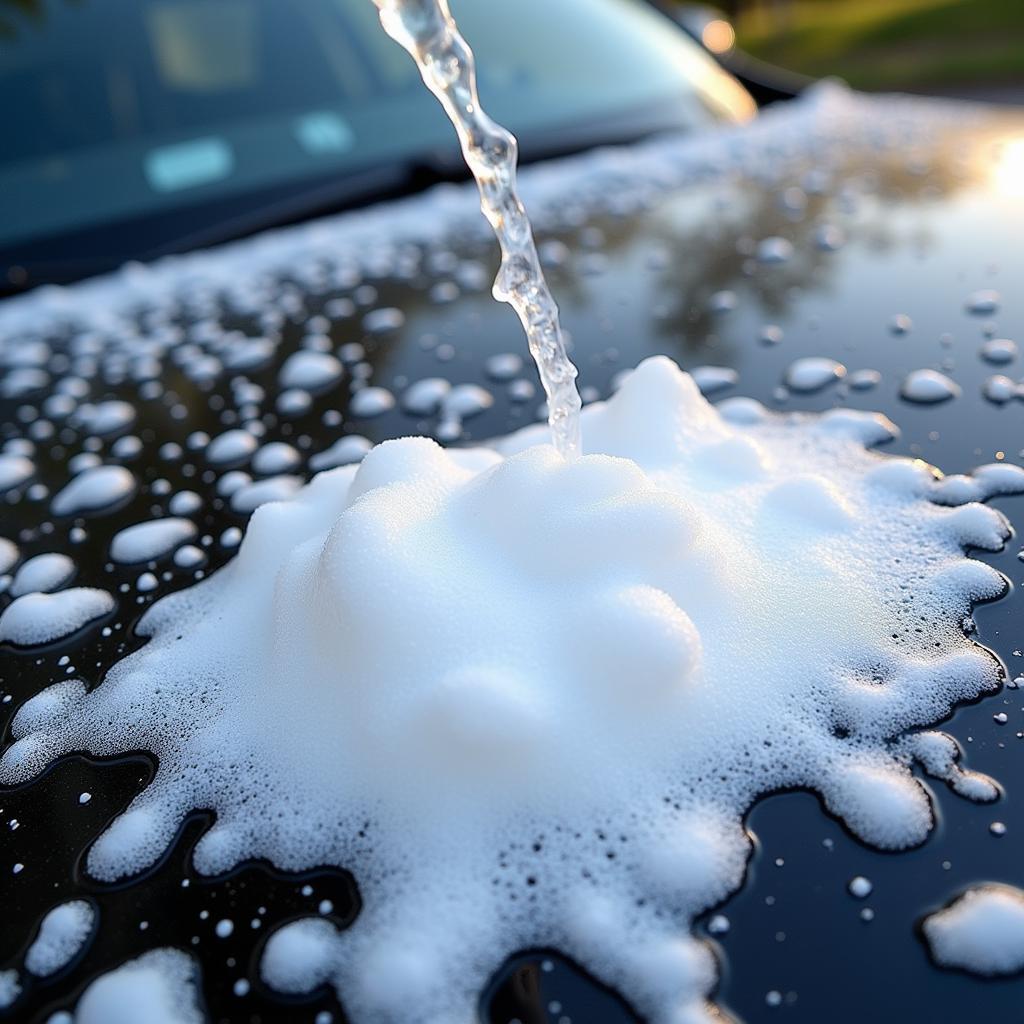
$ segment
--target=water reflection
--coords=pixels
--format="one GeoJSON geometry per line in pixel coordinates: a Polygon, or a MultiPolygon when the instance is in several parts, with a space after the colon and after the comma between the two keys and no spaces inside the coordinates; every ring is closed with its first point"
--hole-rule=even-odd
{"type": "MultiPolygon", "coordinates": [[[[880,350],[863,354],[872,363],[893,361],[884,326],[901,307],[888,308],[869,328],[863,314],[863,292],[879,293],[873,275],[880,261],[892,260],[908,285],[908,300],[921,278],[921,265],[941,255],[947,216],[958,199],[984,181],[991,169],[978,161],[966,162],[961,148],[952,139],[927,152],[839,150],[830,154],[827,172],[816,159],[800,158],[770,177],[746,173],[668,193],[635,216],[599,214],[570,229],[538,231],[542,249],[554,244],[568,255],[547,271],[573,337],[583,385],[605,390],[615,372],[657,352],[668,352],[687,366],[709,361],[764,372],[765,357],[757,342],[765,324],[781,324],[786,341],[776,358],[817,352],[838,357],[855,337],[874,336],[880,350]],[[791,254],[783,261],[771,262],[773,238],[790,242],[791,254]],[[735,295],[735,309],[723,309],[720,297],[735,295]]],[[[485,292],[462,296],[454,306],[436,306],[428,296],[440,277],[424,273],[407,282],[377,281],[382,297],[407,311],[407,329],[401,337],[380,340],[374,354],[375,379],[409,379],[438,374],[473,380],[489,354],[518,349],[517,340],[485,292]],[[422,342],[435,337],[455,349],[451,360],[441,363],[422,342]]],[[[494,264],[486,246],[462,241],[451,246],[475,261],[494,264]]],[[[500,398],[486,425],[496,433],[514,412],[500,398]]]]}

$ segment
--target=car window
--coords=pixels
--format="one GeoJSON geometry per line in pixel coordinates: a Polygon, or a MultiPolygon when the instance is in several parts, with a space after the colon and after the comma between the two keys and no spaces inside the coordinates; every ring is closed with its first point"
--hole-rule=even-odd
{"type": "MultiPolygon", "coordinates": [[[[16,7],[6,13],[0,44],[0,90],[13,101],[0,105],[0,247],[194,203],[243,195],[423,160],[455,145],[449,125],[421,86],[413,63],[381,31],[370,0],[95,0],[44,0],[33,18],[16,7]]],[[[521,0],[512,6],[462,0],[454,6],[481,58],[483,98],[496,117],[522,133],[575,128],[672,99],[676,123],[693,126],[750,113],[750,99],[666,19],[635,0],[521,0]]]]}

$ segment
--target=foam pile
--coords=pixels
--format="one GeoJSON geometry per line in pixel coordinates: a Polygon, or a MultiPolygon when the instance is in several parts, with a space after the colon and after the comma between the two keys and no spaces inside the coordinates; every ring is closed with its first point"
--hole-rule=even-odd
{"type": "Polygon", "coordinates": [[[988,884],[967,890],[948,907],[926,918],[921,928],[934,958],[940,965],[960,969],[983,976],[1009,975],[1024,970],[1024,891],[1008,885],[988,884]]]}
{"type": "Polygon", "coordinates": [[[201,1024],[205,1017],[199,1005],[195,964],[190,956],[175,949],[154,949],[99,977],[88,986],[77,1004],[74,1016],[59,1013],[54,1016],[64,1024],[161,1024],[201,1024]]]}
{"type": "MultiPolygon", "coordinates": [[[[475,1021],[478,992],[507,955],[525,947],[558,947],[622,992],[652,1023],[711,1020],[715,965],[709,949],[686,932],[694,916],[739,886],[750,845],[741,818],[757,795],[787,785],[815,789],[858,836],[885,849],[922,843],[934,821],[928,795],[910,772],[916,759],[955,785],[962,775],[953,741],[907,735],[1000,683],[998,662],[962,632],[973,603],[1002,593],[1006,581],[964,548],[1000,549],[1010,532],[1002,515],[977,503],[997,493],[1024,491],[1024,471],[1003,464],[949,479],[919,460],[885,457],[867,449],[894,434],[884,417],[840,410],[813,417],[771,415],[755,401],[734,398],[714,409],[669,359],[644,362],[612,399],[583,411],[586,455],[566,464],[534,427],[487,449],[444,450],[421,437],[386,442],[360,463],[324,472],[286,500],[258,508],[235,560],[208,580],[157,602],[141,622],[150,643],[118,664],[91,694],[80,680],[61,681],[21,707],[0,767],[0,782],[21,782],[71,750],[103,755],[146,748],[160,760],[154,781],[91,848],[87,868],[106,881],[139,872],[158,858],[190,809],[213,808],[217,822],[195,848],[196,867],[209,874],[261,856],[288,870],[335,863],[355,872],[364,910],[346,932],[326,920],[295,922],[270,937],[262,968],[267,983],[291,993],[334,984],[354,1021],[406,1021],[411,1004],[425,1024],[475,1021]]],[[[998,791],[973,775],[959,789],[983,799],[998,791]]]]}
{"type": "Polygon", "coordinates": [[[62,969],[76,957],[92,934],[96,921],[96,912],[92,904],[84,900],[71,900],[56,906],[45,915],[40,925],[39,931],[26,953],[25,960],[26,969],[32,974],[45,977],[62,969]]]}

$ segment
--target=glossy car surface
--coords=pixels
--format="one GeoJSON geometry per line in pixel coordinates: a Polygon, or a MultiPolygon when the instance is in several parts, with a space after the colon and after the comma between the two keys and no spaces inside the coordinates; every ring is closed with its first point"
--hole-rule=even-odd
{"type": "MultiPolygon", "coordinates": [[[[541,246],[589,400],[609,394],[617,375],[651,353],[668,353],[685,368],[726,367],[739,375],[714,395],[748,394],[780,410],[818,410],[840,405],[883,411],[903,429],[892,449],[958,472],[995,460],[1021,461],[1020,401],[995,404],[981,394],[991,374],[1020,375],[1017,364],[993,367],[978,354],[985,337],[1024,337],[1024,297],[1016,287],[1024,209],[1024,118],[974,108],[823,98],[763,118],[763,123],[633,148],[605,163],[585,156],[524,175],[541,246]],[[861,391],[846,383],[799,395],[782,386],[790,363],[807,355],[834,357],[851,371],[877,369],[880,382],[861,391]],[[944,371],[961,386],[961,396],[933,406],[908,402],[899,393],[906,373],[926,366],[944,371]],[[995,312],[971,313],[966,302],[980,288],[1001,292],[995,312]]],[[[466,188],[369,215],[351,214],[269,242],[262,238],[175,264],[0,304],[0,388],[33,362],[25,355],[44,342],[46,382],[7,389],[0,405],[0,436],[12,451],[31,440],[39,468],[33,482],[4,494],[1,532],[28,554],[66,550],[75,558],[79,582],[122,592],[109,638],[96,627],[41,650],[0,649],[4,716],[66,670],[65,655],[92,685],[118,656],[142,643],[131,627],[157,596],[191,584],[194,575],[161,561],[156,594],[137,593],[138,569],[111,566],[106,551],[116,529],[166,512],[168,495],[187,487],[205,499],[196,519],[213,572],[231,556],[222,533],[246,522],[217,491],[218,474],[192,451],[190,437],[258,421],[265,440],[287,440],[308,459],[345,433],[380,439],[438,429],[438,421],[394,409],[372,419],[351,413],[351,396],[367,383],[401,393],[424,376],[485,385],[495,402],[466,423],[456,443],[479,442],[535,420],[539,402],[487,373],[490,355],[526,352],[515,317],[488,296],[494,245],[472,222],[473,194],[466,188]],[[136,498],[106,514],[70,521],[49,514],[49,496],[64,483],[89,431],[45,412],[52,386],[71,370],[91,381],[80,402],[124,398],[136,408],[136,420],[120,432],[141,438],[142,454],[122,460],[112,453],[117,433],[88,445],[103,461],[126,462],[141,485],[136,498]],[[346,376],[295,415],[278,407],[278,371],[287,356],[312,338],[347,362],[346,376]],[[222,364],[216,340],[233,331],[276,338],[271,356],[243,376],[265,396],[257,401],[222,364]],[[140,381],[130,352],[154,340],[162,372],[140,381]],[[384,330],[366,316],[378,308],[402,311],[384,330]]],[[[979,1014],[1010,1021],[1020,1010],[1021,978],[988,981],[933,967],[915,929],[920,918],[975,881],[1023,881],[1024,821],[1018,792],[1024,766],[1024,697],[1011,688],[957,713],[946,727],[965,747],[967,764],[1000,780],[1006,793],[996,805],[973,805],[932,782],[938,825],[923,848],[893,856],[856,843],[807,793],[771,795],[752,811],[748,824],[758,841],[746,886],[720,909],[732,926],[714,939],[722,953],[721,1006],[746,1021],[956,1020],[979,1014]],[[872,879],[873,895],[859,902],[845,888],[855,874],[872,879]]],[[[187,856],[209,816],[193,815],[168,857],[146,878],[118,886],[99,885],[82,868],[86,847],[153,774],[150,757],[112,761],[68,758],[32,784],[2,793],[3,838],[0,891],[7,926],[0,931],[0,966],[17,968],[38,919],[59,900],[84,895],[100,908],[101,927],[78,961],[52,979],[27,983],[9,1019],[41,1021],[73,1002],[89,979],[145,949],[168,945],[193,951],[201,960],[203,992],[211,1020],[312,1021],[322,1010],[344,1017],[332,992],[290,1004],[262,988],[256,966],[264,937],[275,926],[330,899],[337,923],[352,921],[360,908],[354,879],[334,869],[289,876],[257,863],[216,880],[196,876],[187,856]],[[254,924],[219,940],[212,926],[223,915],[254,924]],[[232,988],[241,977],[252,984],[242,996],[232,988]]],[[[619,1000],[549,951],[526,951],[497,977],[481,1008],[490,1021],[633,1021],[619,1000]]],[[[1021,671],[1020,592],[976,610],[977,636],[1004,660],[1010,679],[1021,671]]],[[[1019,585],[1018,541],[1000,554],[980,554],[1019,585]]],[[[1024,523],[1024,498],[998,501],[1013,523],[1024,523]]],[[[751,700],[756,700],[757,654],[751,651],[751,700]]]]}

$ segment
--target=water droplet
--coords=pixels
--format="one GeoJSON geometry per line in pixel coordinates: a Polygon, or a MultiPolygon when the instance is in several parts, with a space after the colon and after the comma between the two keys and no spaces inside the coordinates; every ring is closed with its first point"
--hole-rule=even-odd
{"type": "Polygon", "coordinates": [[[738,380],[738,372],[730,367],[714,366],[699,366],[690,371],[692,378],[702,393],[706,395],[717,393],[734,385],[738,380]]]}
{"type": "Polygon", "coordinates": [[[350,415],[361,418],[372,418],[383,414],[391,410],[395,404],[394,395],[388,390],[382,387],[368,386],[356,391],[350,399],[349,408],[350,415]]]}
{"type": "Polygon", "coordinates": [[[988,377],[983,386],[983,396],[995,404],[1003,404],[1021,396],[1022,390],[1020,386],[1010,378],[1001,374],[997,374],[988,377]]]}
{"type": "Polygon", "coordinates": [[[806,357],[794,361],[789,367],[785,376],[785,383],[794,392],[810,392],[818,390],[845,377],[847,371],[844,365],[832,359],[821,357],[806,357]]]}
{"type": "Polygon", "coordinates": [[[922,369],[910,372],[901,385],[901,396],[909,401],[921,404],[934,404],[957,397],[961,392],[960,386],[945,375],[932,369],[922,369]]]}
{"type": "Polygon", "coordinates": [[[1016,359],[1019,353],[1018,345],[1013,340],[1002,338],[995,338],[987,340],[981,347],[980,352],[983,359],[991,364],[1000,365],[1008,364],[1016,359]]]}
{"type": "Polygon", "coordinates": [[[990,315],[998,311],[1000,303],[1000,294],[994,290],[983,289],[976,291],[969,296],[965,304],[967,312],[976,315],[990,315]]]}
{"type": "Polygon", "coordinates": [[[873,890],[873,885],[870,880],[863,876],[855,876],[848,884],[848,890],[856,899],[863,899],[870,895],[873,890]]]}
{"type": "Polygon", "coordinates": [[[900,313],[893,316],[889,323],[890,332],[896,335],[903,335],[909,333],[912,328],[912,320],[908,315],[900,313]]]}

